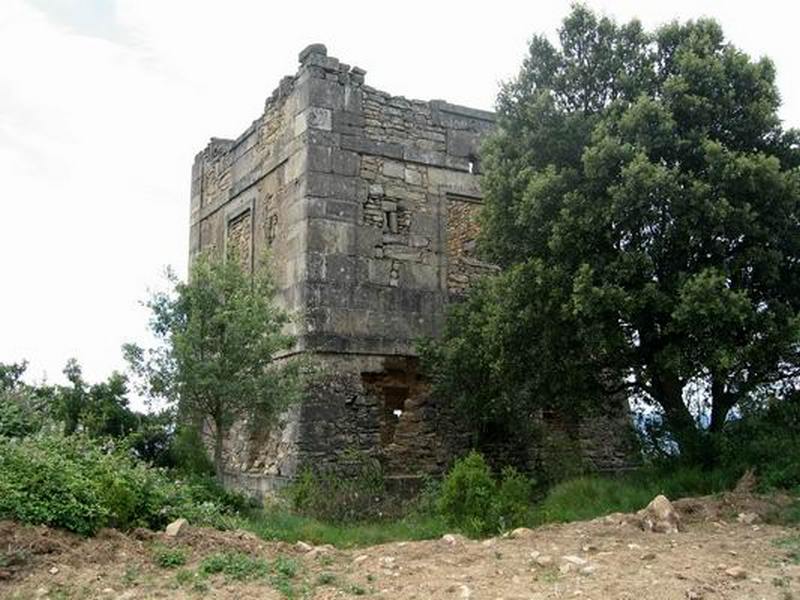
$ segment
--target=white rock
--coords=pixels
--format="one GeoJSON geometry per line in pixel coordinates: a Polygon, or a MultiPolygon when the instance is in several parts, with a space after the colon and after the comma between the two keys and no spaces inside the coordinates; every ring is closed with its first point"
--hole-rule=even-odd
{"type": "Polygon", "coordinates": [[[54,566],[49,569],[49,573],[52,575],[56,575],[59,571],[59,569],[58,568],[54,566]]]}
{"type": "Polygon", "coordinates": [[[443,535],[441,539],[446,545],[453,546],[463,541],[464,537],[457,534],[452,534],[448,533],[443,535]]]}
{"type": "Polygon", "coordinates": [[[588,561],[580,557],[572,555],[566,555],[561,557],[564,562],[570,563],[577,566],[583,566],[588,564],[588,561]]]}
{"type": "Polygon", "coordinates": [[[294,547],[298,552],[307,553],[313,550],[313,546],[303,541],[299,541],[295,543],[294,547]]]}
{"type": "Polygon", "coordinates": [[[737,519],[738,522],[748,525],[752,525],[760,521],[760,517],[757,513],[751,512],[744,512],[738,514],[737,519]]]}
{"type": "Polygon", "coordinates": [[[525,538],[533,534],[533,530],[524,527],[520,527],[513,530],[508,534],[511,539],[520,539],[525,538]]]}
{"type": "Polygon", "coordinates": [[[681,527],[680,516],[666,497],[662,495],[657,495],[646,508],[638,512],[637,515],[641,520],[641,525],[642,529],[659,533],[678,533],[681,527]]]}
{"type": "Polygon", "coordinates": [[[746,579],[747,575],[745,569],[739,566],[735,566],[725,570],[725,573],[730,577],[737,580],[746,579]]]}
{"type": "Polygon", "coordinates": [[[187,520],[183,518],[179,518],[171,523],[166,527],[165,534],[169,537],[177,537],[185,533],[188,528],[189,524],[187,520]]]}

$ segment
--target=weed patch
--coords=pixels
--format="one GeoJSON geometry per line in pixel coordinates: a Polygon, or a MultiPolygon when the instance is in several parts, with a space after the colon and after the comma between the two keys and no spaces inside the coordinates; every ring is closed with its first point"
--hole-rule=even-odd
{"type": "Polygon", "coordinates": [[[159,546],[153,550],[153,560],[155,564],[162,568],[175,568],[186,564],[186,552],[181,548],[170,548],[159,546]]]}

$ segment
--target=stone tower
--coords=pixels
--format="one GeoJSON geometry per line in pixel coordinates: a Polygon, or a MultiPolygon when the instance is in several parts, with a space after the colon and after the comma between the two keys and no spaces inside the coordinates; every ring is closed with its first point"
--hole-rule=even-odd
{"type": "Polygon", "coordinates": [[[265,247],[270,248],[283,305],[296,316],[296,352],[311,352],[325,366],[325,376],[310,389],[306,401],[285,415],[272,431],[254,431],[243,424],[235,428],[226,444],[226,467],[231,485],[265,492],[292,477],[300,465],[335,464],[352,449],[380,457],[387,471],[397,478],[442,470],[462,441],[445,411],[429,398],[417,372],[415,340],[440,334],[446,304],[464,292],[473,279],[495,269],[474,256],[477,211],[481,203],[478,150],[481,140],[494,127],[494,114],[441,101],[419,101],[391,95],[365,85],[365,71],[328,56],[325,46],[314,43],[299,54],[299,72],[283,79],[266,103],[263,114],[236,140],[214,138],[196,158],[192,170],[190,256],[206,250],[222,252],[233,243],[248,266],[265,247]]]}

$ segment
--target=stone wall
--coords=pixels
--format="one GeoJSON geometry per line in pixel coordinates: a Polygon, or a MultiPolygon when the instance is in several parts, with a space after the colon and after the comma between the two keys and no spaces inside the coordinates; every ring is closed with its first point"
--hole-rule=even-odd
{"type": "Polygon", "coordinates": [[[415,340],[440,335],[447,302],[458,300],[476,279],[496,270],[476,257],[475,249],[481,200],[478,153],[481,141],[494,128],[494,114],[441,101],[408,100],[366,86],[364,71],[328,56],[323,45],[311,45],[300,54],[300,67],[296,75],[284,78],[265,104],[264,113],[236,140],[214,139],[197,155],[192,171],[190,258],[202,251],[235,254],[247,270],[269,249],[283,304],[296,318],[291,330],[298,338],[293,353],[312,352],[327,369],[325,376],[309,388],[306,400],[270,428],[239,422],[225,443],[229,484],[259,492],[284,484],[303,465],[334,465],[351,449],[380,457],[388,473],[398,478],[442,471],[466,445],[466,438],[449,411],[432,398],[417,371],[415,340]]]}

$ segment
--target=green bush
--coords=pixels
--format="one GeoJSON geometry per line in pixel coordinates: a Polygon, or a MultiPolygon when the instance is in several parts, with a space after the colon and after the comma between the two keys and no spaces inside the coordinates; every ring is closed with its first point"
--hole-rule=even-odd
{"type": "Polygon", "coordinates": [[[200,479],[172,479],[167,471],[151,468],[121,452],[105,448],[97,441],[81,436],[40,435],[21,439],[0,439],[0,518],[11,518],[22,522],[60,527],[85,535],[93,534],[100,527],[110,526],[125,529],[137,526],[159,529],[175,518],[184,517],[194,524],[224,527],[231,524],[241,502],[233,496],[219,493],[207,481],[200,479]]]}
{"type": "Polygon", "coordinates": [[[449,524],[462,530],[469,535],[475,536],[507,529],[522,524],[530,505],[531,485],[529,481],[512,467],[507,467],[503,470],[500,483],[496,482],[482,455],[476,451],[472,451],[465,457],[457,461],[442,483],[437,508],[449,524]]]}
{"type": "Polygon", "coordinates": [[[211,555],[203,559],[199,567],[199,574],[207,576],[221,573],[227,579],[240,581],[267,576],[270,571],[267,562],[262,559],[254,558],[242,552],[224,552],[211,555]]]}
{"type": "Polygon", "coordinates": [[[38,397],[30,390],[25,388],[8,390],[0,390],[0,436],[7,437],[23,437],[37,432],[47,425],[52,423],[48,412],[46,400],[38,397]]]}
{"type": "Polygon", "coordinates": [[[529,479],[512,467],[505,467],[502,471],[494,510],[497,517],[500,529],[507,529],[523,524],[530,509],[530,504],[532,493],[532,485],[529,479]]]}
{"type": "Polygon", "coordinates": [[[184,550],[180,548],[169,548],[161,546],[155,548],[153,555],[153,560],[158,567],[167,568],[173,568],[185,565],[186,563],[186,555],[184,550]]]}
{"type": "Polygon", "coordinates": [[[751,468],[755,470],[761,490],[800,488],[800,403],[800,393],[781,400],[774,399],[765,404],[746,408],[739,419],[729,424],[719,439],[720,461],[724,468],[739,475],[751,468]]]}

